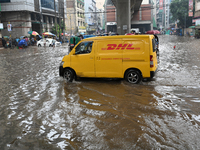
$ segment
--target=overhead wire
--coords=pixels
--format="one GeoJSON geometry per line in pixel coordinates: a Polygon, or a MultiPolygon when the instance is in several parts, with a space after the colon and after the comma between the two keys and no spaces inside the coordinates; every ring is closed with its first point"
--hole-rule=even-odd
{"type": "MultiPolygon", "coordinates": [[[[158,6],[151,6],[153,5],[149,6],[145,6],[139,7],[143,10],[145,10],[158,9],[170,6],[170,4],[168,4],[161,6],[159,4],[159,8],[158,6]]],[[[105,14],[110,13],[117,12],[116,10],[112,11],[114,10],[111,11],[107,10],[109,11],[104,11],[88,12],[82,12],[80,13],[84,15],[87,14],[101,14],[101,13],[105,14]]],[[[64,15],[77,14],[77,12],[74,12],[70,13],[66,12],[62,14],[64,15]]],[[[6,19],[9,20],[12,22],[12,19],[16,19],[16,17],[10,17],[6,19]]],[[[32,3],[29,3],[29,6],[36,6],[32,3]]],[[[22,25],[23,23],[19,24],[14,26],[15,27],[22,25]]],[[[23,14],[25,15],[21,15],[20,17],[24,17],[28,14],[23,14]]],[[[35,11],[31,12],[32,13],[38,13],[38,14],[41,12],[33,12],[35,11]]],[[[13,3],[13,5],[18,5],[17,3],[13,3]]],[[[20,11],[23,12],[27,12],[28,10],[26,11],[20,11]]],[[[23,21],[25,22],[29,22],[29,21],[23,21]]],[[[58,12],[58,16],[59,18],[59,14],[58,12]]],[[[31,21],[30,22],[34,22],[35,21],[31,21]]],[[[59,8],[62,9],[64,8],[59,8]]],[[[34,20],[37,21],[39,20],[34,20]]],[[[73,7],[72,9],[74,9],[73,7]]],[[[4,13],[3,11],[2,13],[4,13]]],[[[138,10],[139,12],[139,9],[138,10]]]]}

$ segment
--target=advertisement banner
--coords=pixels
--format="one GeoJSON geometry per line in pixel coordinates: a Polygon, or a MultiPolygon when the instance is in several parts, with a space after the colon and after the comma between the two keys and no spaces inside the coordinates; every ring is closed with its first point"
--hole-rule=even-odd
{"type": "Polygon", "coordinates": [[[3,23],[0,23],[0,29],[3,29],[3,23]]]}
{"type": "Polygon", "coordinates": [[[8,31],[12,31],[11,27],[13,26],[11,24],[7,24],[7,27],[8,31]]]}
{"type": "Polygon", "coordinates": [[[193,16],[193,0],[189,0],[189,10],[188,15],[189,17],[193,16]]]}

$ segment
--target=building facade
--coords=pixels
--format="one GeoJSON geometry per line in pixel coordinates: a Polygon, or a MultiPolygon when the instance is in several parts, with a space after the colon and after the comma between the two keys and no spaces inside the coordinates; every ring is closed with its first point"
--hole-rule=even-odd
{"type": "Polygon", "coordinates": [[[110,32],[115,32],[116,34],[117,30],[117,23],[116,12],[116,8],[111,0],[105,0],[105,4],[104,9],[106,10],[105,15],[105,32],[109,33],[110,32]]]}
{"type": "Polygon", "coordinates": [[[170,5],[172,1],[173,0],[156,0],[156,9],[157,13],[156,11],[157,17],[157,26],[159,30],[167,29],[173,27],[175,27],[175,23],[173,22],[171,18],[172,18],[172,15],[170,11],[170,5]]]}
{"type": "MultiPolygon", "coordinates": [[[[200,1],[199,0],[195,0],[195,11],[194,16],[192,21],[193,23],[196,27],[194,28],[199,29],[200,29],[200,1]]],[[[193,8],[190,9],[193,10],[193,8]]]]}
{"type": "Polygon", "coordinates": [[[13,37],[13,38],[23,36],[29,36],[28,31],[37,31],[40,35],[44,32],[47,31],[51,31],[52,28],[55,24],[60,23],[63,18],[64,12],[64,0],[12,0],[0,0],[1,6],[1,20],[3,24],[4,28],[2,31],[2,35],[9,35],[13,37]],[[7,27],[8,24],[12,25],[11,26],[11,32],[7,27]]]}
{"type": "Polygon", "coordinates": [[[140,9],[139,7],[139,11],[135,12],[134,13],[131,20],[131,28],[139,28],[139,30],[141,33],[145,33],[145,32],[153,29],[153,13],[154,9],[153,8],[153,3],[152,5],[151,1],[147,0],[143,0],[140,9]]]}
{"type": "Polygon", "coordinates": [[[97,5],[95,0],[85,0],[85,19],[87,26],[87,34],[94,34],[98,33],[99,29],[99,10],[97,9],[97,5]]]}
{"type": "Polygon", "coordinates": [[[66,0],[66,16],[65,20],[66,28],[66,32],[71,34],[84,33],[86,32],[85,21],[84,4],[84,0],[66,0]]]}

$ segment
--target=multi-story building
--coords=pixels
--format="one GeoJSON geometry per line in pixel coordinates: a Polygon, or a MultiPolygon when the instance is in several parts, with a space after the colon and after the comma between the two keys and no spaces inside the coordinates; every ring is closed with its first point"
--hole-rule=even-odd
{"type": "MultiPolygon", "coordinates": [[[[200,1],[199,0],[195,0],[195,11],[194,16],[192,21],[193,23],[196,27],[194,28],[199,29],[200,29],[200,1]]],[[[191,2],[192,4],[191,3],[192,6],[189,7],[192,7],[192,8],[190,8],[191,14],[193,10],[193,7],[193,3],[190,1],[192,0],[189,0],[189,4],[191,2]]],[[[193,14],[190,15],[193,16],[193,14]]]]}
{"type": "Polygon", "coordinates": [[[3,24],[4,28],[2,31],[2,35],[10,35],[15,38],[16,37],[25,36],[25,35],[29,36],[27,32],[32,30],[37,32],[41,34],[46,31],[51,31],[52,27],[56,24],[61,22],[61,19],[63,19],[64,11],[64,0],[13,0],[0,0],[1,6],[1,20],[3,24]],[[7,26],[8,23],[12,26],[11,31],[8,31],[7,26]]]}
{"type": "Polygon", "coordinates": [[[103,20],[104,13],[103,9],[98,9],[97,18],[98,29],[98,33],[101,33],[102,32],[103,20]]]}
{"type": "Polygon", "coordinates": [[[158,29],[162,30],[163,29],[167,29],[173,26],[174,26],[174,24],[171,19],[172,18],[172,14],[170,12],[170,2],[171,4],[172,0],[158,0],[156,1],[157,7],[156,6],[157,10],[156,8],[157,14],[157,23],[158,29]]]}
{"type": "MultiPolygon", "coordinates": [[[[136,11],[132,14],[131,19],[131,28],[139,28],[139,30],[141,33],[145,33],[146,31],[151,30],[155,28],[157,28],[156,23],[156,9],[152,9],[155,7],[153,2],[150,0],[143,0],[141,6],[138,11],[136,11]]],[[[106,24],[105,28],[105,32],[117,32],[117,24],[116,9],[112,2],[112,0],[105,0],[105,8],[106,12],[105,19],[106,24]]],[[[131,31],[126,31],[126,33],[127,33],[131,31]]],[[[156,3],[155,4],[156,6],[156,3]]]]}
{"type": "Polygon", "coordinates": [[[141,33],[145,33],[146,31],[154,29],[153,28],[153,3],[150,2],[152,1],[147,0],[143,0],[140,9],[139,7],[139,11],[135,12],[134,13],[131,20],[131,28],[139,28],[139,30],[141,33]]]}
{"type": "Polygon", "coordinates": [[[157,13],[156,11],[157,17],[156,15],[157,21],[157,27],[162,30],[162,29],[164,26],[164,18],[163,20],[164,16],[163,13],[164,15],[163,6],[163,0],[157,0],[156,3],[156,7],[157,5],[156,9],[157,13]]]}
{"type": "Polygon", "coordinates": [[[98,22],[99,17],[97,8],[96,3],[96,1],[94,0],[85,0],[85,19],[87,26],[87,33],[90,34],[96,34],[97,31],[98,33],[98,24],[99,20],[98,22]]]}
{"type": "Polygon", "coordinates": [[[80,33],[84,33],[86,32],[85,21],[84,4],[84,0],[66,0],[66,14],[67,12],[65,20],[66,28],[66,32],[72,34],[80,33]]]}
{"type": "Polygon", "coordinates": [[[117,32],[117,22],[116,13],[116,9],[112,1],[110,0],[105,0],[105,4],[104,7],[105,7],[104,9],[106,10],[105,17],[105,23],[106,21],[105,26],[105,32],[117,32]]]}

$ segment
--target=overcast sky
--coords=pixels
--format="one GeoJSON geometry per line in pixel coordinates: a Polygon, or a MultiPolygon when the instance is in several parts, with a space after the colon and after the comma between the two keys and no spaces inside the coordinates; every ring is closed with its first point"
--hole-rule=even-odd
{"type": "Polygon", "coordinates": [[[105,2],[105,0],[96,0],[97,8],[102,9],[105,2]]]}

